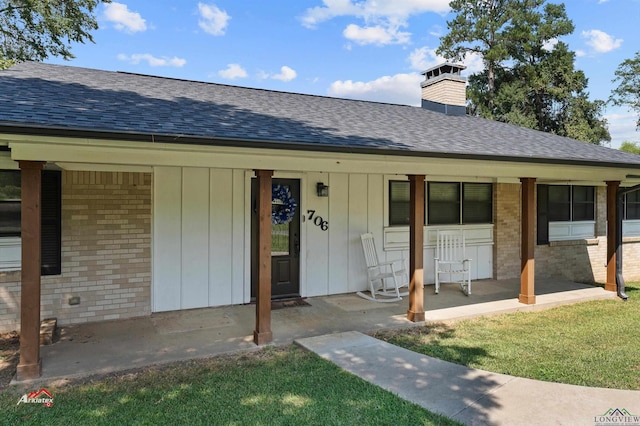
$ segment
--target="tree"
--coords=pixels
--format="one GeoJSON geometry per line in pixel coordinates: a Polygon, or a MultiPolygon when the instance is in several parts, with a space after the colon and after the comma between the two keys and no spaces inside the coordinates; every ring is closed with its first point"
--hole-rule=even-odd
{"type": "Polygon", "coordinates": [[[545,0],[514,0],[499,2],[486,2],[502,8],[500,27],[496,33],[492,24],[475,25],[476,33],[453,25],[459,25],[470,16],[462,4],[475,11],[479,2],[468,0],[455,2],[459,14],[449,25],[451,32],[442,38],[443,54],[459,54],[453,59],[460,59],[461,52],[469,52],[469,37],[478,37],[482,40],[499,40],[501,59],[490,64],[485,59],[485,71],[469,77],[468,95],[471,113],[490,119],[506,122],[574,138],[597,144],[610,139],[606,121],[602,116],[604,101],[589,101],[586,89],[588,81],[583,72],[574,69],[575,54],[559,38],[574,31],[574,25],[567,15],[563,4],[545,4],[545,0]]]}
{"type": "Polygon", "coordinates": [[[112,0],[0,0],[0,69],[6,69],[14,63],[31,60],[41,61],[50,56],[60,56],[67,60],[73,58],[70,42],[78,42],[93,41],[90,31],[99,28],[93,12],[99,3],[108,3],[112,0]]]}
{"type": "Polygon", "coordinates": [[[450,4],[452,11],[455,15],[454,19],[447,22],[449,33],[440,38],[440,45],[436,53],[455,61],[462,61],[468,55],[473,53],[482,55],[487,73],[487,98],[491,100],[494,93],[495,73],[500,64],[508,58],[508,54],[503,38],[503,29],[510,19],[513,6],[519,2],[515,0],[482,0],[478,1],[460,0],[453,0],[450,4]]]}
{"type": "MultiPolygon", "coordinates": [[[[611,81],[620,83],[617,88],[613,90],[610,98],[610,102],[617,106],[625,105],[640,113],[640,51],[637,51],[634,58],[625,60],[620,64],[615,72],[615,78],[611,81]]],[[[637,127],[640,128],[640,116],[637,122],[637,127]]]]}
{"type": "Polygon", "coordinates": [[[620,150],[626,152],[640,155],[640,143],[636,143],[629,141],[623,141],[619,149],[620,150]]]}

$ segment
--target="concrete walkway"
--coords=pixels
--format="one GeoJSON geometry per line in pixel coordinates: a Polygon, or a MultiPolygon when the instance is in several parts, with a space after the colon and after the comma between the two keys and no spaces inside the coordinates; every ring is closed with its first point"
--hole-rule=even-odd
{"type": "Polygon", "coordinates": [[[599,423],[640,425],[640,391],[628,391],[576,386],[531,380],[469,368],[419,354],[387,343],[358,332],[353,331],[321,336],[297,339],[296,343],[362,378],[422,407],[469,425],[594,425],[599,423]],[[636,416],[626,422],[606,420],[604,413],[611,409],[625,409],[636,416]]]}

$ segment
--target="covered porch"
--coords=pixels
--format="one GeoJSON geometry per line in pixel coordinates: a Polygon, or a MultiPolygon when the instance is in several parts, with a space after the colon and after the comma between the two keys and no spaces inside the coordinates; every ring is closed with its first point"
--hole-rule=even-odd
{"type": "MultiPolygon", "coordinates": [[[[408,174],[410,198],[408,236],[408,261],[411,293],[400,303],[382,305],[357,299],[353,294],[341,302],[340,296],[321,298],[310,297],[320,308],[304,308],[297,318],[289,318],[291,324],[281,320],[282,314],[271,309],[271,254],[272,170],[255,169],[239,177],[247,181],[255,174],[257,198],[254,209],[259,217],[256,229],[258,250],[255,256],[258,265],[255,275],[258,285],[255,306],[230,308],[230,312],[252,311],[247,315],[243,314],[231,323],[238,325],[253,321],[253,339],[246,340],[241,328],[225,327],[225,320],[207,319],[199,320],[187,319],[193,330],[209,329],[212,323],[224,338],[203,334],[197,347],[193,347],[193,337],[186,338],[184,347],[164,338],[165,334],[157,332],[157,322],[164,314],[179,323],[197,311],[184,308],[186,313],[174,312],[153,315],[149,321],[138,320],[140,333],[129,339],[119,334],[118,322],[103,323],[114,327],[114,331],[105,331],[106,335],[127,342],[145,341],[147,335],[160,338],[155,342],[150,340],[148,347],[157,349],[150,358],[145,345],[141,349],[141,356],[112,353],[109,347],[118,347],[117,342],[111,342],[98,355],[111,354],[116,360],[124,360],[124,368],[136,365],[137,360],[148,363],[171,361],[162,354],[178,353],[182,356],[203,356],[223,350],[225,343],[240,344],[233,351],[253,344],[284,343],[295,338],[348,330],[367,331],[371,329],[400,326],[432,320],[446,320],[526,308],[530,305],[545,305],[535,298],[581,288],[567,287],[567,283],[550,282],[546,285],[534,279],[534,195],[536,179],[520,177],[520,214],[516,221],[521,225],[519,247],[520,278],[503,281],[480,280],[472,298],[465,296],[454,286],[444,288],[442,294],[432,297],[432,287],[425,287],[425,263],[431,260],[424,255],[425,238],[425,174],[408,174]],[[320,309],[327,303],[335,307],[328,309],[320,309]],[[334,318],[339,318],[336,327],[332,327],[334,318]]],[[[47,357],[59,358],[50,348],[42,348],[42,356],[37,341],[40,318],[40,258],[28,254],[40,252],[39,229],[39,203],[41,162],[21,160],[19,164],[22,171],[23,257],[34,264],[24,262],[22,270],[21,337],[21,359],[17,375],[24,380],[38,377],[41,367],[45,378],[50,374],[44,372],[47,357]]],[[[607,290],[615,290],[615,247],[608,247],[607,290]]],[[[362,220],[347,223],[351,232],[375,225],[362,220]]],[[[608,193],[615,194],[620,181],[607,182],[608,193]]],[[[312,249],[315,240],[303,236],[302,246],[312,249]]],[[[606,212],[609,219],[615,210],[614,202],[608,202],[606,212]]],[[[356,247],[353,263],[360,263],[360,248],[356,247]]],[[[615,297],[615,293],[597,289],[598,294],[615,297]]],[[[384,187],[382,175],[370,179],[384,187]]],[[[340,282],[326,275],[329,287],[340,282]]],[[[181,279],[187,283],[195,281],[183,273],[181,279]]],[[[306,176],[306,186],[317,180],[306,176]]],[[[306,267],[308,276],[314,276],[314,269],[306,267]]],[[[79,326],[78,330],[92,329],[93,325],[79,326]]],[[[349,270],[349,274],[361,277],[361,272],[349,270]]],[[[68,360],[76,357],[65,354],[60,359],[68,360]]],[[[84,349],[74,346],[81,358],[84,349]]],[[[162,259],[156,258],[155,264],[162,264],[162,259]]],[[[158,175],[152,176],[158,186],[158,175]]],[[[113,363],[104,357],[106,365],[113,363]]],[[[313,294],[301,292],[302,296],[313,294]]]]}
{"type": "MultiPolygon", "coordinates": [[[[107,373],[152,365],[260,348],[253,343],[255,305],[237,305],[233,306],[159,313],[146,317],[124,320],[99,322],[62,327],[60,340],[52,345],[42,347],[42,375],[39,380],[47,382],[107,373]]],[[[598,299],[616,299],[616,294],[601,288],[558,279],[537,279],[536,284],[537,303],[533,306],[519,303],[520,281],[516,280],[479,280],[474,282],[474,294],[468,297],[463,294],[457,285],[443,285],[439,295],[433,295],[433,286],[425,286],[424,294],[425,318],[427,322],[452,320],[511,312],[540,310],[560,305],[598,299]]],[[[367,332],[379,329],[421,326],[407,319],[408,299],[393,303],[378,303],[365,300],[353,294],[306,298],[308,305],[274,309],[272,313],[273,344],[288,344],[299,338],[352,330],[367,332]]]]}

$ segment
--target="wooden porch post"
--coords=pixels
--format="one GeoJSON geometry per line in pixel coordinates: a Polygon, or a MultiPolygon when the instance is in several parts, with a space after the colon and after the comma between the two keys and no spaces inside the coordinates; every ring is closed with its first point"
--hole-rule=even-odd
{"type": "Polygon", "coordinates": [[[258,285],[256,299],[256,323],[254,333],[254,343],[257,345],[262,345],[272,341],[271,321],[271,245],[272,241],[271,226],[272,202],[272,170],[255,170],[257,181],[257,194],[256,201],[258,213],[257,238],[258,251],[257,284],[258,285]]]}
{"type": "Polygon", "coordinates": [[[423,267],[424,257],[424,223],[425,213],[424,208],[425,204],[424,200],[425,190],[425,175],[409,175],[410,185],[410,265],[409,309],[407,313],[407,319],[413,322],[420,322],[425,320],[424,303],[424,271],[423,267]]]}
{"type": "Polygon", "coordinates": [[[620,181],[607,181],[607,265],[605,290],[612,291],[617,291],[616,278],[616,244],[617,222],[616,218],[617,198],[617,193],[620,185],[620,181]]]}
{"type": "Polygon", "coordinates": [[[19,161],[19,166],[21,170],[21,304],[20,359],[17,368],[17,380],[26,380],[38,378],[41,374],[40,348],[39,343],[40,323],[41,266],[41,172],[45,162],[19,161]]]}
{"type": "Polygon", "coordinates": [[[535,221],[535,178],[521,178],[522,204],[521,235],[521,289],[519,297],[520,302],[526,304],[536,304],[535,290],[535,276],[534,243],[535,233],[534,229],[535,221]]]}

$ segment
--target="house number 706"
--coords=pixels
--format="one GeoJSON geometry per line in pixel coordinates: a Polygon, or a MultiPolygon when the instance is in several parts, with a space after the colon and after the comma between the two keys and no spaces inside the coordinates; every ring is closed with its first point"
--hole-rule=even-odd
{"type": "Polygon", "coordinates": [[[308,218],[309,220],[313,220],[314,225],[320,227],[323,231],[327,231],[328,229],[328,221],[325,220],[320,216],[315,215],[316,210],[307,210],[308,218]]]}

